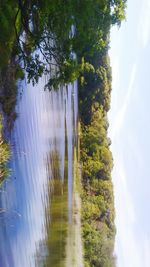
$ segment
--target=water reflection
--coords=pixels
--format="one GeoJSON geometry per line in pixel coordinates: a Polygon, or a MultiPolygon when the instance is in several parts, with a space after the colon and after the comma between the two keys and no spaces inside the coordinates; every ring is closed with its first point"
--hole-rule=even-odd
{"type": "Polygon", "coordinates": [[[12,154],[12,159],[10,165],[12,171],[12,175],[3,185],[0,192],[0,267],[26,267],[59,266],[63,267],[65,255],[65,246],[68,223],[71,223],[72,213],[72,192],[73,182],[72,171],[73,144],[75,128],[77,117],[77,84],[75,83],[56,92],[43,92],[45,82],[42,78],[36,88],[26,84],[20,85],[20,89],[24,88],[22,96],[17,107],[19,117],[16,122],[11,136],[12,154]]]}
{"type": "Polygon", "coordinates": [[[40,256],[38,254],[38,261],[45,263],[43,266],[53,266],[60,267],[58,266],[64,267],[65,252],[66,240],[67,236],[68,216],[68,197],[67,168],[67,164],[65,164],[66,167],[64,171],[64,181],[61,180],[60,171],[59,165],[60,165],[59,153],[56,151],[51,153],[50,152],[48,159],[47,164],[50,168],[50,173],[52,174],[52,178],[49,181],[48,187],[49,191],[48,197],[47,206],[45,210],[46,226],[46,230],[47,236],[45,242],[41,242],[46,245],[42,246],[41,250],[41,243],[39,248],[40,256]],[[43,252],[45,259],[43,261],[43,252]],[[41,256],[41,252],[42,250],[42,258],[41,256]]]}

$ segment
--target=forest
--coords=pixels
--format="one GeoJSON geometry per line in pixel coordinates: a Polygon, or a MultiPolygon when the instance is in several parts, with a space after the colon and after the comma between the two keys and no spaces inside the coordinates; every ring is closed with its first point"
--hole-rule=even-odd
{"type": "MultiPolygon", "coordinates": [[[[111,177],[111,173],[113,165],[112,155],[109,146],[110,148],[111,141],[107,135],[107,132],[109,124],[107,118],[107,112],[110,106],[111,80],[111,73],[109,59],[106,51],[106,54],[102,55],[99,62],[101,62],[100,67],[95,62],[95,68],[98,67],[99,71],[95,74],[87,75],[88,82],[86,86],[80,86],[79,95],[81,123],[81,143],[80,148],[82,167],[82,183],[83,187],[82,192],[82,213],[83,235],[85,250],[85,266],[101,266],[105,267],[110,266],[116,266],[114,252],[115,231],[116,232],[114,223],[115,215],[114,205],[113,186],[111,177]],[[84,98],[85,94],[85,89],[88,93],[86,98],[84,98]],[[91,91],[87,89],[90,87],[91,91]]],[[[99,55],[95,58],[97,59],[99,55]]]]}
{"type": "MultiPolygon", "coordinates": [[[[111,91],[111,68],[108,53],[110,42],[110,32],[111,26],[116,25],[120,26],[122,21],[125,17],[126,0],[84,0],[80,1],[76,0],[35,0],[31,1],[15,0],[0,0],[0,98],[1,110],[7,122],[5,126],[9,129],[13,128],[13,123],[17,116],[15,109],[17,93],[17,89],[16,80],[24,78],[24,70],[27,74],[28,81],[34,85],[43,74],[47,75],[50,73],[48,82],[45,86],[45,90],[57,89],[60,84],[66,84],[78,79],[79,89],[79,118],[81,126],[80,153],[80,159],[82,167],[82,191],[81,195],[82,203],[82,232],[83,236],[85,267],[112,267],[116,266],[116,260],[114,254],[115,227],[114,222],[115,216],[114,205],[113,186],[111,176],[113,161],[110,146],[111,142],[107,134],[109,125],[107,117],[107,113],[110,107],[111,91]],[[42,56],[39,56],[39,51],[42,56]]],[[[4,135],[0,126],[0,152],[2,156],[0,160],[0,182],[7,173],[6,163],[9,157],[10,152],[8,146],[4,140],[4,135]]],[[[0,123],[2,126],[2,117],[0,123]]]]}

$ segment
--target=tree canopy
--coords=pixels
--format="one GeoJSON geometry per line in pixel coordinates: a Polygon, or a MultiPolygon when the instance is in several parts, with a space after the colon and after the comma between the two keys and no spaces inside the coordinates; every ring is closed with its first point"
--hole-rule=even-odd
{"type": "Polygon", "coordinates": [[[82,72],[81,61],[81,57],[86,57],[86,55],[91,55],[97,50],[101,50],[108,46],[108,36],[110,25],[115,24],[120,25],[121,21],[125,16],[125,12],[126,0],[84,0],[80,1],[74,0],[59,0],[55,1],[51,0],[39,0],[25,1],[21,0],[7,1],[1,0],[0,18],[1,26],[0,50],[3,51],[6,56],[2,56],[4,64],[8,59],[9,52],[12,48],[12,44],[15,43],[15,51],[17,54],[22,66],[28,74],[28,79],[35,83],[37,82],[39,77],[44,73],[52,72],[49,82],[49,86],[53,85],[57,86],[60,83],[71,82],[80,76],[82,72]]]}

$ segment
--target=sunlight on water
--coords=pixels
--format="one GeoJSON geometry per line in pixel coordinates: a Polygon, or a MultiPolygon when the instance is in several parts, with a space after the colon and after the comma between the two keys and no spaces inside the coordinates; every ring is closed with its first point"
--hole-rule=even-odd
{"type": "Polygon", "coordinates": [[[19,85],[18,104],[17,109],[18,117],[11,135],[12,159],[10,164],[11,172],[11,176],[6,181],[0,191],[0,267],[39,267],[46,266],[63,267],[65,256],[65,246],[67,234],[67,228],[72,218],[73,167],[73,148],[75,139],[77,122],[77,82],[62,88],[55,92],[44,91],[45,80],[41,79],[37,86],[33,87],[24,83],[19,85]]]}

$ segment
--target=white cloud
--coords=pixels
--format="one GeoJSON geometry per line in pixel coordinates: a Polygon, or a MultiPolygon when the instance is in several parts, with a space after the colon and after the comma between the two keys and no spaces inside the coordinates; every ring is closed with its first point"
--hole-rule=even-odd
{"type": "Polygon", "coordinates": [[[137,67],[135,63],[132,68],[132,69],[131,73],[128,87],[126,95],[124,96],[124,100],[122,106],[120,110],[118,110],[115,120],[112,127],[112,141],[114,138],[118,133],[121,129],[123,125],[124,120],[127,110],[131,97],[131,95],[134,89],[134,84],[136,75],[136,71],[137,67]]]}
{"type": "Polygon", "coordinates": [[[117,267],[134,267],[132,266],[140,267],[150,267],[150,255],[149,253],[150,249],[150,245],[149,240],[146,236],[143,240],[140,240],[140,236],[138,236],[137,230],[135,231],[136,226],[138,222],[136,216],[136,212],[132,195],[128,187],[128,177],[125,169],[123,163],[123,155],[122,157],[123,151],[115,153],[114,154],[116,164],[113,173],[114,178],[115,200],[117,214],[116,219],[117,233],[116,238],[115,253],[117,256],[117,267]]]}
{"type": "MultiPolygon", "coordinates": [[[[117,267],[150,267],[150,237],[148,232],[146,236],[146,229],[144,229],[139,225],[137,209],[137,204],[132,194],[131,190],[135,190],[129,184],[130,175],[129,177],[130,170],[126,169],[125,165],[124,152],[120,144],[120,140],[116,139],[113,145],[113,149],[114,161],[115,163],[113,173],[113,178],[115,194],[116,219],[117,232],[115,247],[115,253],[117,257],[117,267]]],[[[130,148],[130,153],[134,155],[134,146],[130,148]]],[[[131,142],[135,140],[131,140],[131,142]]]]}
{"type": "Polygon", "coordinates": [[[139,24],[137,28],[138,30],[137,32],[140,43],[142,43],[142,46],[145,48],[147,45],[149,41],[150,37],[150,1],[148,0],[142,0],[141,5],[141,13],[139,21],[139,24]]]}
{"type": "MultiPolygon", "coordinates": [[[[117,209],[119,209],[122,215],[121,222],[124,216],[124,220],[123,221],[130,225],[135,223],[135,212],[131,195],[130,194],[128,188],[126,174],[123,165],[122,160],[123,162],[121,153],[118,153],[118,156],[114,155],[115,156],[115,160],[118,163],[114,170],[115,170],[115,177],[116,175],[115,182],[114,180],[115,186],[116,196],[118,196],[118,201],[116,198],[116,205],[118,206],[117,209]],[[125,219],[128,218],[127,220],[125,219]],[[123,210],[122,208],[123,206],[123,210]]],[[[120,212],[118,215],[118,222],[120,222],[120,212]]]]}
{"type": "MultiPolygon", "coordinates": [[[[126,119],[130,117],[129,108],[131,113],[131,102],[133,99],[133,93],[135,96],[135,89],[138,89],[138,83],[137,70],[142,49],[146,47],[150,41],[150,0],[135,0],[128,3],[130,6],[130,14],[128,13],[126,28],[121,34],[113,33],[113,41],[111,47],[110,55],[113,68],[112,69],[113,81],[112,85],[113,89],[112,94],[112,108],[109,117],[111,128],[109,129],[112,142],[112,147],[115,166],[114,164],[113,176],[115,195],[116,217],[116,221],[117,233],[116,238],[115,253],[117,256],[118,262],[117,267],[150,267],[150,234],[146,234],[146,228],[142,227],[138,219],[140,214],[140,208],[135,195],[136,185],[134,188],[133,182],[138,183],[139,176],[138,169],[142,170],[144,165],[144,161],[142,153],[142,149],[139,145],[138,137],[134,136],[135,132],[130,132],[131,136],[127,136],[126,140],[122,138],[129,133],[129,126],[125,125],[126,119]],[[128,154],[122,149],[127,149],[134,162],[135,173],[133,170],[130,163],[128,163],[129,159],[124,157],[128,154]],[[127,51],[127,58],[130,64],[127,64],[126,55],[123,54],[124,48],[128,47],[125,42],[131,42],[131,50],[127,51]],[[130,76],[128,76],[128,68],[132,65],[130,76]],[[117,47],[117,38],[119,38],[119,44],[117,47]],[[122,82],[124,82],[124,88],[122,88],[122,82]],[[135,177],[131,176],[136,173],[135,177]]],[[[141,187],[141,199],[143,196],[144,191],[141,187]]]]}
{"type": "Polygon", "coordinates": [[[149,267],[150,265],[150,240],[146,237],[145,236],[144,244],[143,249],[144,247],[143,260],[143,266],[145,267],[149,267]]]}

